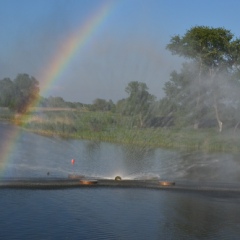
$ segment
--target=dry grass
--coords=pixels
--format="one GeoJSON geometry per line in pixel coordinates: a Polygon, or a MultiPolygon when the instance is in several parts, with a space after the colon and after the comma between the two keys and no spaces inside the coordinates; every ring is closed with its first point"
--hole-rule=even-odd
{"type": "MultiPolygon", "coordinates": [[[[43,112],[49,112],[54,111],[52,112],[57,112],[61,111],[61,112],[65,111],[69,111],[73,112],[76,111],[80,111],[79,109],[69,108],[61,108],[45,107],[31,107],[30,109],[29,107],[29,112],[36,112],[34,113],[43,112]]],[[[87,111],[85,110],[80,110],[83,111],[87,111]]]]}

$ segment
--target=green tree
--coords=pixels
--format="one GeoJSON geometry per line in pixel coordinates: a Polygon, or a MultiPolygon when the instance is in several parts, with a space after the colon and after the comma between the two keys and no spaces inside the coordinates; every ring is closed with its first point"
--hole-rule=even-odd
{"type": "Polygon", "coordinates": [[[169,81],[165,83],[164,89],[166,97],[160,101],[161,105],[160,104],[161,111],[165,112],[165,115],[173,115],[181,124],[179,125],[184,125],[195,124],[195,127],[207,114],[210,111],[209,106],[208,98],[206,98],[207,90],[207,86],[201,82],[195,81],[198,75],[198,71],[197,67],[195,63],[184,63],[180,73],[174,71],[171,73],[169,81]]]}
{"type": "Polygon", "coordinates": [[[110,99],[108,102],[108,110],[112,112],[116,112],[116,106],[112,100],[110,99]]]}
{"type": "Polygon", "coordinates": [[[121,99],[117,101],[116,106],[116,112],[121,114],[124,113],[124,110],[126,107],[125,108],[126,104],[126,99],[121,99]]]}
{"type": "Polygon", "coordinates": [[[14,85],[14,98],[13,103],[11,107],[13,109],[20,113],[25,113],[28,109],[34,102],[38,97],[39,95],[39,86],[38,88],[39,82],[33,77],[31,77],[27,74],[18,74],[16,78],[13,83],[14,85]]]}
{"type": "Polygon", "coordinates": [[[225,115],[228,119],[230,122],[230,126],[234,125],[235,132],[238,127],[239,127],[240,123],[240,93],[239,95],[240,87],[240,71],[234,73],[231,78],[227,89],[226,90],[226,94],[228,97],[228,101],[226,105],[226,110],[225,115]]]}
{"type": "Polygon", "coordinates": [[[93,111],[113,111],[114,113],[115,109],[115,105],[112,100],[107,101],[107,100],[99,98],[98,98],[94,100],[93,103],[90,108],[93,111]]]}
{"type": "Polygon", "coordinates": [[[170,43],[167,47],[173,54],[181,56],[193,61],[195,65],[195,75],[191,80],[191,84],[194,83],[195,99],[194,115],[196,116],[196,123],[203,107],[202,99],[208,99],[209,104],[212,106],[219,126],[219,131],[222,131],[222,122],[219,109],[220,106],[224,100],[223,88],[229,75],[238,69],[240,62],[240,39],[234,39],[233,35],[230,31],[223,28],[213,28],[202,26],[198,26],[192,28],[186,32],[186,33],[182,38],[178,35],[172,37],[170,43]]]}
{"type": "Polygon", "coordinates": [[[50,96],[47,100],[47,105],[48,107],[59,108],[63,108],[67,106],[67,105],[63,98],[61,97],[54,97],[50,96]]]}
{"type": "Polygon", "coordinates": [[[4,79],[0,81],[0,106],[5,107],[11,107],[13,104],[14,90],[14,86],[12,80],[9,78],[4,78],[4,79]]]}
{"type": "Polygon", "coordinates": [[[94,111],[107,111],[108,109],[108,102],[104,99],[102,99],[98,98],[93,101],[93,106],[92,106],[94,111]]]}
{"type": "Polygon", "coordinates": [[[151,106],[155,99],[155,96],[151,95],[148,91],[148,88],[146,84],[137,81],[133,81],[128,84],[128,85],[125,90],[128,94],[130,96],[126,99],[125,104],[124,113],[127,115],[137,117],[138,121],[139,121],[140,127],[143,127],[147,120],[150,116],[151,112],[151,106]]]}

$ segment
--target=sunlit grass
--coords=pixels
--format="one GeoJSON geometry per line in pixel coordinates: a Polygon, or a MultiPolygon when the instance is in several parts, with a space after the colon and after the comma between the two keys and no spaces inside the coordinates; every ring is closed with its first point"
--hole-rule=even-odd
{"type": "Polygon", "coordinates": [[[15,113],[9,110],[8,108],[0,107],[0,120],[5,121],[12,121],[14,119],[15,113]]]}
{"type": "Polygon", "coordinates": [[[73,138],[93,140],[111,142],[123,144],[130,144],[134,145],[161,148],[195,150],[199,150],[208,152],[212,151],[223,152],[240,152],[240,138],[238,134],[230,130],[221,133],[217,132],[217,129],[202,129],[196,130],[189,128],[190,129],[162,128],[139,128],[135,127],[131,118],[108,112],[67,111],[53,111],[47,110],[33,113],[26,118],[20,124],[26,129],[36,133],[51,136],[57,135],[66,138],[73,138]]]}

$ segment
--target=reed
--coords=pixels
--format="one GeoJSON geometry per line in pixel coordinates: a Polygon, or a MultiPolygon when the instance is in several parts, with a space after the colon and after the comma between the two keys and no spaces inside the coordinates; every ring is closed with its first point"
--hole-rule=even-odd
{"type": "Polygon", "coordinates": [[[192,150],[226,152],[240,152],[240,139],[239,134],[234,134],[230,131],[219,134],[216,130],[212,129],[205,130],[201,129],[197,130],[190,129],[162,128],[137,128],[133,126],[131,118],[125,117],[120,115],[107,112],[103,112],[59,111],[50,111],[34,113],[26,119],[22,126],[26,129],[39,134],[56,136],[57,135],[66,138],[75,138],[111,142],[125,144],[129,144],[149,147],[192,150]]]}
{"type": "Polygon", "coordinates": [[[4,107],[0,107],[0,121],[13,121],[15,114],[14,112],[9,110],[9,109],[4,107]]]}

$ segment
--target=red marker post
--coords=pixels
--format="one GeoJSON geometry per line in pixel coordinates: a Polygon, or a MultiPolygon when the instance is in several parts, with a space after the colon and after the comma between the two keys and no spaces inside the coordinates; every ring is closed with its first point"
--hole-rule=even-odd
{"type": "Polygon", "coordinates": [[[76,164],[75,163],[75,159],[72,159],[71,162],[72,165],[76,164]]]}

